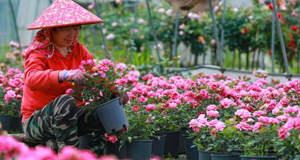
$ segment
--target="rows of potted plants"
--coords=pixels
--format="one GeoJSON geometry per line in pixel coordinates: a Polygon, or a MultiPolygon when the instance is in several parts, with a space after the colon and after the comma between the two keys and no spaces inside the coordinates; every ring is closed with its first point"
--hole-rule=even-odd
{"type": "MultiPolygon", "coordinates": [[[[245,156],[267,156],[271,155],[287,158],[294,158],[299,152],[299,140],[298,136],[300,132],[299,123],[300,114],[298,105],[299,101],[300,83],[297,79],[284,83],[273,80],[267,83],[265,74],[257,75],[258,77],[253,80],[249,77],[245,76],[243,78],[235,79],[222,75],[205,75],[201,73],[191,79],[185,79],[180,76],[173,76],[168,79],[162,76],[156,77],[150,74],[141,77],[141,82],[134,82],[134,87],[128,93],[131,101],[125,106],[126,113],[129,121],[129,126],[127,132],[117,138],[123,141],[144,140],[152,139],[151,137],[174,131],[179,131],[182,126],[188,126],[194,131],[189,133],[197,139],[194,142],[200,151],[212,151],[228,155],[234,152],[238,152],[245,156]]],[[[124,87],[131,86],[132,82],[128,84],[127,83],[131,76],[127,76],[119,80],[124,87]]],[[[169,155],[177,157],[177,153],[170,151],[167,144],[165,148],[164,157],[169,155]]]]}
{"type": "Polygon", "coordinates": [[[23,94],[23,73],[20,69],[16,69],[13,68],[9,69],[4,73],[0,72],[0,121],[2,121],[3,128],[6,130],[21,131],[21,117],[20,110],[21,102],[23,94]]]}
{"type": "MultiPolygon", "coordinates": [[[[244,76],[236,79],[222,74],[207,75],[200,73],[191,78],[184,78],[180,76],[174,76],[167,78],[163,76],[157,77],[151,74],[141,76],[138,71],[123,64],[115,64],[108,60],[103,60],[96,63],[92,61],[83,61],[81,69],[92,74],[95,78],[87,82],[87,87],[82,88],[74,87],[66,92],[75,97],[79,95],[84,98],[87,105],[90,109],[95,109],[101,104],[106,102],[120,91],[127,92],[130,100],[124,107],[129,125],[125,125],[126,128],[117,129],[113,132],[108,131],[107,138],[111,143],[111,145],[119,143],[118,150],[113,153],[118,154],[120,148],[126,147],[125,158],[137,159],[141,157],[135,157],[138,149],[143,147],[140,143],[133,145],[138,140],[142,140],[148,143],[141,156],[149,159],[154,150],[155,143],[164,138],[164,147],[159,149],[161,157],[176,157],[178,153],[178,146],[179,132],[182,127],[189,127],[187,132],[199,150],[199,156],[206,151],[227,155],[236,154],[247,156],[277,156],[285,158],[293,158],[299,153],[300,137],[300,118],[299,105],[300,82],[296,79],[283,83],[273,80],[267,83],[265,74],[255,74],[255,78],[244,76]],[[133,152],[131,149],[137,146],[133,152]]],[[[3,74],[2,77],[15,75],[19,79],[20,70],[11,69],[8,73],[3,74]]],[[[2,90],[3,94],[8,95],[8,90],[2,90]]],[[[21,84],[14,82],[15,87],[21,84]]]]}

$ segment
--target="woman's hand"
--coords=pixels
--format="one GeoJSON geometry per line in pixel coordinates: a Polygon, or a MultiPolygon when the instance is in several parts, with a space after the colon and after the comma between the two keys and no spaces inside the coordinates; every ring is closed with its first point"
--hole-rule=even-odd
{"type": "Polygon", "coordinates": [[[68,71],[66,70],[60,71],[59,75],[59,79],[62,80],[66,81],[73,82],[78,86],[82,86],[86,85],[86,78],[90,79],[94,78],[92,76],[82,72],[82,71],[78,69],[76,70],[68,70],[68,71]]]}
{"type": "Polygon", "coordinates": [[[116,91],[115,95],[116,97],[120,97],[119,103],[121,106],[121,104],[125,105],[129,100],[129,95],[128,97],[127,93],[123,92],[125,93],[120,94],[120,92],[116,91]]]}

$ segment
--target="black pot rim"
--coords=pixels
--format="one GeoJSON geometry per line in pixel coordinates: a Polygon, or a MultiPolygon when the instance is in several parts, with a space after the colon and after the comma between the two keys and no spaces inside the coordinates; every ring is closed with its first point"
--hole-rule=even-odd
{"type": "MultiPolygon", "coordinates": [[[[191,136],[193,135],[186,134],[182,134],[183,137],[193,137],[191,136]]],[[[192,136],[194,137],[196,137],[196,136],[192,136]]]]}
{"type": "Polygon", "coordinates": [[[137,142],[135,141],[144,142],[152,142],[154,141],[150,139],[148,140],[132,140],[132,142],[137,142]]]}
{"type": "Polygon", "coordinates": [[[247,157],[260,158],[278,158],[275,156],[252,156],[244,155],[240,155],[240,157],[247,157]]]}
{"type": "Polygon", "coordinates": [[[227,154],[210,154],[211,156],[218,157],[241,157],[239,155],[229,154],[225,155],[227,154]]]}
{"type": "MultiPolygon", "coordinates": [[[[161,137],[166,137],[166,134],[162,134],[160,135],[156,135],[154,136],[161,137]]],[[[155,137],[149,137],[152,138],[157,138],[155,137]]]]}
{"type": "Polygon", "coordinates": [[[176,133],[178,132],[179,134],[180,130],[177,131],[172,131],[164,132],[165,134],[176,133]]]}
{"type": "Polygon", "coordinates": [[[0,114],[1,117],[13,117],[10,115],[4,115],[0,114]]]}
{"type": "MultiPolygon", "coordinates": [[[[107,104],[113,101],[115,101],[121,98],[119,97],[117,97],[104,103],[99,105],[98,107],[95,107],[95,109],[100,108],[103,106],[105,106],[105,104],[107,104]]],[[[123,106],[122,103],[121,106],[123,106]]]]}
{"type": "Polygon", "coordinates": [[[198,150],[200,153],[200,151],[206,153],[217,154],[221,154],[221,152],[209,151],[198,150]]]}

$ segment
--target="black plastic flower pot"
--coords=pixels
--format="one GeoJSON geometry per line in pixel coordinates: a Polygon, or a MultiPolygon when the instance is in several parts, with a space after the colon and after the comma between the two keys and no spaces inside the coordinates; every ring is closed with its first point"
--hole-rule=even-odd
{"type": "Polygon", "coordinates": [[[108,134],[116,132],[128,127],[128,121],[124,110],[123,105],[120,105],[119,102],[120,97],[119,97],[100,105],[99,107],[95,108],[95,110],[99,119],[101,122],[105,130],[108,134]]]}
{"type": "Polygon", "coordinates": [[[221,154],[218,152],[206,151],[198,150],[199,160],[211,160],[211,154],[221,154]]]}
{"type": "Polygon", "coordinates": [[[11,117],[10,115],[0,115],[0,121],[2,125],[2,130],[4,130],[8,131],[10,128],[9,129],[10,125],[10,121],[11,117]]]}
{"type": "Polygon", "coordinates": [[[106,154],[112,154],[116,156],[120,159],[123,159],[128,157],[127,154],[127,143],[125,143],[125,144],[121,146],[120,141],[116,141],[115,143],[109,142],[107,142],[106,150],[106,154]]]}
{"type": "Polygon", "coordinates": [[[190,138],[190,135],[184,134],[181,136],[183,137],[184,145],[186,153],[186,156],[187,160],[199,160],[199,156],[197,147],[196,146],[192,146],[194,145],[193,142],[195,139],[195,137],[190,138]]]}
{"type": "Polygon", "coordinates": [[[129,159],[134,160],[146,160],[151,158],[152,146],[152,144],[153,140],[133,140],[132,142],[127,144],[127,155],[129,159]]]}
{"type": "Polygon", "coordinates": [[[22,117],[11,117],[10,121],[10,125],[9,129],[10,131],[19,132],[23,132],[22,123],[22,117]]]}
{"type": "Polygon", "coordinates": [[[278,158],[274,156],[248,156],[240,155],[241,159],[242,160],[278,160],[278,158]]]}
{"type": "Polygon", "coordinates": [[[165,144],[166,135],[160,135],[159,137],[161,138],[150,138],[153,140],[152,147],[152,154],[155,156],[163,157],[165,144]]]}
{"type": "Polygon", "coordinates": [[[81,136],[77,137],[79,138],[79,149],[86,149],[89,144],[90,140],[92,139],[93,135],[88,134],[86,135],[81,136]]]}
{"type": "Polygon", "coordinates": [[[164,151],[164,156],[166,156],[166,157],[170,155],[171,156],[174,158],[177,158],[178,157],[178,153],[179,137],[179,133],[181,132],[177,131],[173,131],[175,132],[168,132],[164,133],[166,134],[165,146],[164,151]]]}
{"type": "Polygon", "coordinates": [[[241,160],[241,159],[239,155],[229,155],[215,154],[211,154],[211,160],[241,160]]]}
{"type": "Polygon", "coordinates": [[[186,152],[185,147],[183,134],[187,134],[187,132],[185,132],[189,129],[186,127],[181,127],[179,137],[178,154],[179,153],[185,153],[186,152]]]}

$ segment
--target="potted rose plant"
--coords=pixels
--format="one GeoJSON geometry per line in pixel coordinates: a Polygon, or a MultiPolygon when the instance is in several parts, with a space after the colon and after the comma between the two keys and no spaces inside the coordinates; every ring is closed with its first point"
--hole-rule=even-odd
{"type": "Polygon", "coordinates": [[[300,83],[298,79],[294,79],[294,80],[287,82],[281,86],[281,87],[285,88],[286,96],[285,101],[289,101],[288,103],[284,103],[288,106],[280,110],[277,111],[281,111],[277,113],[276,117],[279,121],[278,137],[282,140],[277,141],[276,149],[277,149],[279,154],[281,155],[278,155],[284,159],[299,159],[300,157],[300,136],[299,138],[300,132],[300,112],[299,105],[298,105],[300,101],[300,92],[299,87],[300,83]]]}
{"type": "MultiPolygon", "coordinates": [[[[128,127],[128,121],[126,117],[123,105],[119,103],[119,97],[116,98],[117,94],[120,94],[117,84],[117,80],[121,78],[122,74],[122,67],[114,64],[111,60],[105,59],[96,65],[93,60],[82,61],[79,67],[84,72],[93,75],[93,79],[87,80],[86,86],[82,87],[73,86],[72,96],[74,96],[77,101],[84,100],[89,110],[93,111],[98,117],[107,133],[110,134],[128,127]]],[[[123,87],[121,91],[125,91],[123,87]]]]}
{"type": "Polygon", "coordinates": [[[22,80],[23,75],[22,71],[18,69],[15,69],[11,68],[5,73],[7,74],[0,74],[0,121],[2,121],[2,123],[4,130],[9,130],[10,125],[11,126],[11,122],[13,122],[12,124],[16,124],[16,127],[12,126],[11,129],[17,130],[21,131],[21,117],[20,112],[21,102],[23,94],[23,78],[22,80]]]}
{"type": "Polygon", "coordinates": [[[270,113],[265,110],[255,110],[251,112],[245,109],[241,109],[236,111],[236,115],[233,121],[235,125],[236,130],[236,134],[240,136],[239,139],[241,140],[240,147],[243,153],[242,160],[246,160],[254,158],[258,158],[272,159],[276,160],[278,158],[271,155],[275,155],[275,150],[274,145],[278,140],[278,120],[272,117],[270,113]]]}
{"type": "Polygon", "coordinates": [[[240,138],[238,134],[236,134],[236,129],[234,125],[231,120],[228,120],[224,123],[220,122],[215,123],[217,124],[219,123],[219,126],[217,126],[211,130],[211,135],[213,138],[213,143],[211,144],[210,145],[211,148],[215,148],[219,153],[220,154],[211,154],[212,160],[221,160],[225,159],[236,160],[240,160],[240,158],[238,154],[234,154],[232,153],[238,149],[241,143],[241,142],[240,138]],[[225,124],[224,125],[224,126],[221,125],[225,124]]]}
{"type": "Polygon", "coordinates": [[[230,99],[226,98],[223,98],[219,103],[221,104],[217,105],[208,105],[206,108],[206,115],[208,120],[207,124],[206,129],[208,128],[209,133],[212,140],[212,142],[207,145],[206,151],[210,151],[219,152],[217,153],[211,154],[212,160],[227,159],[238,160],[240,156],[232,154],[232,152],[238,149],[241,142],[241,141],[238,134],[236,134],[236,129],[231,117],[235,116],[234,115],[234,111],[237,109],[235,102],[230,99]]]}
{"type": "MultiPolygon", "coordinates": [[[[284,159],[297,159],[297,155],[299,159],[299,157],[300,149],[299,151],[300,145],[300,137],[299,139],[300,131],[300,108],[296,105],[292,106],[288,106],[278,113],[278,116],[276,117],[279,121],[278,137],[281,139],[277,141],[275,149],[276,148],[278,151],[280,157],[284,159]]],[[[291,102],[294,103],[295,101],[291,102]]]]}
{"type": "Polygon", "coordinates": [[[134,160],[145,159],[150,159],[151,155],[152,145],[153,140],[150,138],[154,136],[154,125],[153,121],[156,117],[152,116],[152,111],[156,109],[156,105],[152,103],[147,102],[148,99],[143,96],[142,97],[143,93],[147,93],[147,91],[141,88],[141,84],[137,84],[136,88],[133,88],[129,94],[130,98],[130,102],[126,106],[126,114],[128,118],[129,122],[129,126],[127,131],[124,137],[127,142],[127,153],[128,157],[134,160]]]}

